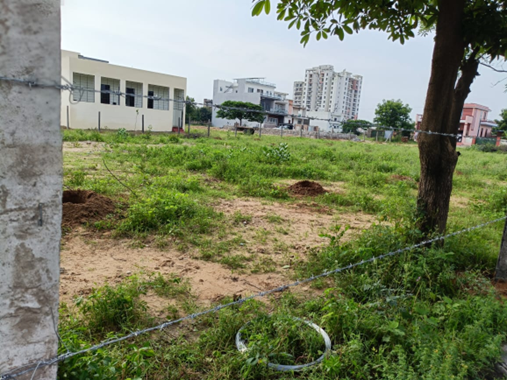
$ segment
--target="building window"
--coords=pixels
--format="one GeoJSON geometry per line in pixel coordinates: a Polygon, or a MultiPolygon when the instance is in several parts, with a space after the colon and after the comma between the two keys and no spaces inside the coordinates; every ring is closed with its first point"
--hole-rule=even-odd
{"type": "Polygon", "coordinates": [[[165,110],[169,110],[169,88],[161,86],[153,85],[148,85],[148,108],[151,109],[165,110]]]}
{"type": "Polygon", "coordinates": [[[95,103],[95,92],[94,81],[95,79],[93,75],[82,74],[78,73],[73,73],[73,86],[77,88],[73,92],[73,100],[77,102],[81,101],[84,102],[88,102],[95,103]]]}
{"type": "Polygon", "coordinates": [[[248,93],[254,93],[254,89],[252,88],[248,88],[248,93]]]}
{"type": "Polygon", "coordinates": [[[142,83],[126,81],[126,106],[131,107],[142,108],[143,92],[143,87],[142,83]]]}
{"type": "Polygon", "coordinates": [[[101,104],[119,105],[120,101],[120,81],[117,79],[107,78],[101,77],[101,104]]]}

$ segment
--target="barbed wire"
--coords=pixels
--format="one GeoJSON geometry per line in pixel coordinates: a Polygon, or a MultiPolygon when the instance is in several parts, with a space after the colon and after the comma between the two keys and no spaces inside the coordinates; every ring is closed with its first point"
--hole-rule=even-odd
{"type": "Polygon", "coordinates": [[[211,313],[215,313],[223,309],[236,305],[240,305],[247,301],[276,293],[282,292],[290,288],[305,284],[335,274],[384,259],[408,251],[418,248],[427,246],[433,243],[487,226],[507,219],[506,216],[471,227],[465,228],[443,236],[439,236],[419,243],[411,246],[399,249],[352,264],[332,270],[326,271],[318,275],[312,276],[303,280],[298,280],[289,284],[284,285],[224,304],[174,320],[165,322],[156,326],[136,331],[122,337],[109,339],[101,342],[88,348],[73,352],[68,352],[49,359],[37,361],[37,364],[25,369],[18,368],[10,373],[0,375],[0,380],[6,380],[13,379],[40,368],[50,366],[73,357],[93,351],[154,331],[160,331],[170,326],[189,320],[193,320],[197,318],[211,313]]]}
{"type": "MultiPolygon", "coordinates": [[[[347,121],[337,121],[331,118],[322,118],[311,116],[307,116],[296,114],[291,114],[283,112],[271,112],[264,110],[254,110],[247,108],[227,106],[203,103],[182,99],[165,98],[151,95],[140,95],[125,93],[120,91],[106,90],[97,90],[93,88],[83,87],[74,85],[67,79],[62,76],[62,78],[67,84],[53,83],[55,84],[40,83],[36,80],[30,79],[24,79],[2,76],[0,76],[0,81],[19,83],[28,85],[31,88],[36,87],[49,88],[53,88],[64,91],[68,91],[72,94],[78,90],[80,95],[78,100],[74,99],[78,104],[82,99],[84,93],[89,92],[105,94],[110,94],[123,97],[138,98],[145,98],[156,101],[163,101],[203,107],[245,112],[267,115],[281,115],[292,118],[317,121],[325,121],[337,125],[343,125],[347,121]]],[[[370,125],[356,123],[357,126],[367,127],[371,127],[382,130],[388,130],[404,132],[416,132],[431,135],[435,135],[459,139],[460,134],[445,133],[439,132],[392,127],[372,124],[370,125]]]]}

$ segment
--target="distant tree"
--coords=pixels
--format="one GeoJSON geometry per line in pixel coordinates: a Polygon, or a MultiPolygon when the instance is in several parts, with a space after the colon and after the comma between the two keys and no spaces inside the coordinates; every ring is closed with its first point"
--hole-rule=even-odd
{"type": "Polygon", "coordinates": [[[199,110],[200,122],[205,123],[207,123],[212,117],[212,113],[210,108],[208,107],[201,107],[199,110]]]}
{"type": "Polygon", "coordinates": [[[264,115],[258,111],[263,111],[262,106],[248,102],[232,101],[226,101],[221,104],[217,113],[217,117],[232,120],[238,119],[241,127],[242,121],[245,120],[261,123],[264,119],[264,115]],[[229,107],[231,108],[224,108],[229,107]]]}
{"type": "Polygon", "coordinates": [[[498,127],[494,129],[497,131],[504,131],[504,133],[507,133],[507,109],[503,109],[502,111],[501,109],[500,117],[502,117],[498,120],[495,120],[495,121],[498,125],[498,127]]]}
{"type": "Polygon", "coordinates": [[[376,118],[375,116],[374,122],[379,124],[383,126],[394,128],[413,129],[414,125],[410,117],[410,113],[412,110],[408,104],[403,104],[401,100],[383,100],[383,102],[377,105],[375,112],[376,118]]]}
{"type": "Polygon", "coordinates": [[[197,106],[192,103],[195,103],[195,99],[188,96],[186,98],[187,102],[185,106],[185,122],[187,123],[191,120],[196,120],[196,115],[198,114],[198,110],[197,106]]]}
{"type": "Polygon", "coordinates": [[[368,121],[358,119],[360,120],[349,120],[345,122],[342,126],[342,131],[345,133],[357,133],[357,128],[367,129],[372,126],[372,123],[368,121]]]}

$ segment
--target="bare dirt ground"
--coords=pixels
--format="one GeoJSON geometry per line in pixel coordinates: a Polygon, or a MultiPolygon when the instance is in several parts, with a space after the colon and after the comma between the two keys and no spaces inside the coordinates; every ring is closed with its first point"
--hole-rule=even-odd
{"type": "Polygon", "coordinates": [[[275,287],[282,284],[283,277],[274,273],[243,276],[234,274],[228,269],[219,264],[190,258],[188,254],[184,254],[175,250],[162,250],[150,247],[140,248],[132,248],[130,240],[119,240],[96,236],[81,228],[66,237],[61,253],[61,284],[60,289],[62,301],[68,302],[74,297],[80,295],[88,295],[93,288],[108,283],[112,284],[121,282],[123,278],[135,273],[143,272],[148,273],[157,272],[163,274],[173,273],[183,278],[189,279],[192,289],[198,300],[205,301],[216,301],[223,297],[275,287]]]}
{"type": "MultiPolygon", "coordinates": [[[[268,290],[290,281],[288,270],[294,262],[304,260],[308,251],[327,243],[327,239],[318,234],[329,232],[332,226],[349,224],[350,228],[344,238],[348,239],[374,221],[373,216],[359,213],[353,214],[334,214],[330,209],[314,203],[309,199],[293,204],[272,203],[264,202],[254,199],[222,200],[214,207],[232,219],[237,212],[246,217],[244,222],[239,221],[230,231],[231,235],[241,236],[245,243],[232,248],[228,255],[246,254],[253,258],[246,270],[233,270],[220,263],[200,260],[198,248],[192,248],[183,253],[174,247],[160,248],[148,245],[143,248],[134,247],[129,239],[113,239],[107,234],[97,234],[80,227],[75,228],[62,240],[61,263],[61,300],[69,303],[74,297],[89,294],[93,288],[108,283],[113,284],[121,282],[127,276],[142,272],[147,273],[175,274],[183,279],[187,279],[198,302],[205,305],[228,296],[248,295],[263,290],[268,290]],[[272,268],[266,272],[248,270],[257,262],[264,262],[268,260],[272,264],[272,268]]],[[[157,303],[157,296],[147,300],[148,304],[157,303]]],[[[301,287],[300,291],[308,291],[310,287],[301,287]]]]}

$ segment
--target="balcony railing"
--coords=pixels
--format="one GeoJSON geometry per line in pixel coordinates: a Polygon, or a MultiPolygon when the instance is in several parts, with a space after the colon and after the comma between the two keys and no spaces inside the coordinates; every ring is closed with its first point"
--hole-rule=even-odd
{"type": "Polygon", "coordinates": [[[269,94],[263,93],[262,92],[261,97],[275,99],[282,100],[282,97],[279,95],[273,94],[269,94]]]}
{"type": "Polygon", "coordinates": [[[262,80],[263,79],[246,79],[246,82],[254,83],[266,86],[272,87],[276,87],[276,84],[262,80]]]}
{"type": "Polygon", "coordinates": [[[285,115],[287,114],[287,110],[284,108],[277,107],[273,108],[264,110],[269,113],[285,115]]]}

